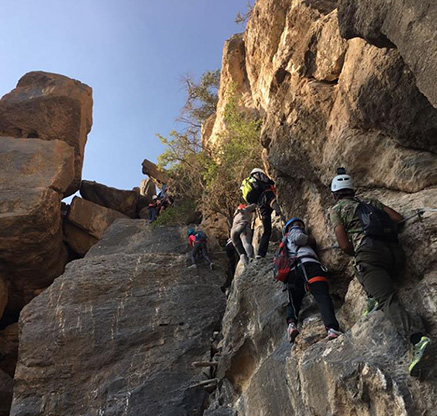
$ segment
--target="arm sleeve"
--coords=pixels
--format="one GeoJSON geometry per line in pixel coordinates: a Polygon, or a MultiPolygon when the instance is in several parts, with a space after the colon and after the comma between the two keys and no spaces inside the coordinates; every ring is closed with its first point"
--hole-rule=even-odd
{"type": "Polygon", "coordinates": [[[330,219],[333,229],[334,229],[339,225],[344,225],[340,215],[338,211],[334,209],[331,209],[330,212],[330,219]]]}

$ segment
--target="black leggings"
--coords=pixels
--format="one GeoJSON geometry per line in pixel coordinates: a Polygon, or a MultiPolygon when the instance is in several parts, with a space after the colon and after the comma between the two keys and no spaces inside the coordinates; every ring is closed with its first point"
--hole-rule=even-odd
{"type": "Polygon", "coordinates": [[[211,261],[208,255],[206,243],[199,241],[200,242],[195,242],[193,247],[190,253],[190,257],[191,261],[192,264],[196,264],[196,258],[199,254],[200,253],[203,258],[211,265],[211,261]]]}
{"type": "Polygon", "coordinates": [[[259,204],[259,210],[261,215],[261,219],[263,227],[263,231],[258,248],[257,254],[263,257],[265,257],[268,250],[269,242],[272,231],[272,222],[271,217],[273,210],[269,205],[270,201],[268,195],[268,194],[272,194],[274,198],[274,196],[271,192],[263,195],[262,199],[262,203],[259,204]]]}
{"type": "MultiPolygon", "coordinates": [[[[302,267],[304,267],[308,280],[314,277],[326,277],[326,273],[322,268],[320,264],[315,262],[306,262],[299,265],[291,270],[287,278],[287,284],[289,292],[289,303],[287,307],[287,322],[292,322],[297,323],[299,313],[303,299],[306,293],[307,282],[302,267]]],[[[339,329],[339,324],[336,318],[333,304],[329,292],[329,287],[327,281],[317,281],[308,285],[309,290],[314,297],[320,311],[322,319],[326,328],[339,329]]]]}

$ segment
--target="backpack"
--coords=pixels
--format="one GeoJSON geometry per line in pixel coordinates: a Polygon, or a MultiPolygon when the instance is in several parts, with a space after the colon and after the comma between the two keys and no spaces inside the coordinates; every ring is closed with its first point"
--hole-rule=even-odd
{"type": "Polygon", "coordinates": [[[245,201],[250,204],[252,203],[256,203],[258,200],[260,192],[256,179],[252,177],[248,177],[243,180],[240,189],[242,193],[242,196],[245,201]]]}
{"type": "Polygon", "coordinates": [[[357,212],[365,237],[366,236],[381,240],[394,242],[398,241],[398,236],[396,226],[385,211],[376,207],[370,203],[359,201],[357,212]]]}
{"type": "Polygon", "coordinates": [[[204,232],[199,230],[195,234],[195,241],[198,242],[202,242],[206,243],[207,241],[207,236],[204,232]]]}
{"type": "Polygon", "coordinates": [[[296,257],[289,257],[287,249],[287,242],[288,232],[282,239],[278,249],[273,259],[273,274],[274,278],[284,283],[285,283],[287,277],[290,271],[292,266],[296,259],[296,257]]]}

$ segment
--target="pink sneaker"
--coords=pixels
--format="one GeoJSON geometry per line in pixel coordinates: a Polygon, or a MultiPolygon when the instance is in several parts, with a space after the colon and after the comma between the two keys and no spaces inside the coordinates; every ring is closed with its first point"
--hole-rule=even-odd
{"type": "Polygon", "coordinates": [[[289,340],[290,343],[294,342],[295,338],[298,336],[299,332],[297,329],[296,325],[294,322],[290,322],[287,329],[287,332],[289,340]]]}
{"type": "Polygon", "coordinates": [[[337,339],[341,334],[342,336],[343,332],[339,330],[336,330],[332,328],[329,328],[328,330],[328,334],[327,336],[328,340],[332,340],[337,339]]]}

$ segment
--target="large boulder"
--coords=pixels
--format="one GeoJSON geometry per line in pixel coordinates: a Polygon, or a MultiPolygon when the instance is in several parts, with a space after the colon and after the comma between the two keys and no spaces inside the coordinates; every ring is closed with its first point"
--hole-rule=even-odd
{"type": "Polygon", "coordinates": [[[11,284],[10,297],[11,307],[18,309],[34,296],[33,290],[48,286],[63,270],[67,261],[67,252],[62,240],[62,225],[60,209],[61,196],[71,182],[74,175],[74,153],[72,147],[59,140],[23,139],[0,137],[0,164],[3,168],[0,183],[2,194],[0,201],[0,260],[3,264],[4,273],[11,284]]]}
{"type": "Polygon", "coordinates": [[[67,189],[74,177],[74,153],[72,148],[64,142],[59,140],[47,141],[39,139],[29,139],[5,137],[0,137],[0,163],[2,167],[2,174],[0,178],[0,188],[5,191],[13,191],[17,193],[21,192],[25,195],[32,190],[39,188],[49,188],[61,194],[67,189]]]}
{"type": "Polygon", "coordinates": [[[166,172],[162,169],[152,162],[146,159],[142,162],[142,173],[149,176],[151,178],[155,180],[158,184],[162,184],[167,183],[168,179],[168,176],[166,172]]]}
{"type": "Polygon", "coordinates": [[[103,185],[93,181],[84,181],[81,182],[80,193],[83,198],[94,203],[102,206],[122,213],[131,218],[135,218],[137,213],[137,209],[138,193],[134,190],[121,190],[103,185]]]}
{"type": "Polygon", "coordinates": [[[0,101],[0,136],[11,136],[11,137],[47,140],[62,140],[74,149],[74,175],[70,180],[67,188],[63,191],[65,196],[72,194],[79,189],[81,178],[84,150],[88,134],[92,124],[92,92],[91,88],[77,81],[61,75],[42,72],[30,72],[22,77],[14,90],[4,96],[0,101]]]}
{"type": "Polygon", "coordinates": [[[152,178],[148,178],[141,181],[140,188],[140,193],[137,204],[137,213],[140,218],[142,218],[140,215],[141,211],[149,205],[152,201],[155,194],[156,196],[156,185],[152,178]]]}
{"type": "Polygon", "coordinates": [[[85,231],[81,228],[75,225],[69,221],[65,219],[63,223],[63,230],[64,240],[67,245],[76,253],[81,256],[84,256],[89,250],[89,249],[100,240],[85,231]]]}
{"type": "Polygon", "coordinates": [[[72,262],[68,265],[65,273],[21,312],[20,358],[15,375],[15,391],[11,415],[72,414],[136,415],[140,414],[194,416],[203,414],[206,395],[201,387],[193,387],[205,377],[191,365],[193,361],[209,360],[210,355],[210,337],[217,328],[224,310],[225,298],[219,287],[218,272],[200,268],[186,275],[185,230],[177,228],[151,230],[146,221],[125,219],[117,221],[83,259],[72,262]]]}
{"type": "Polygon", "coordinates": [[[151,178],[147,178],[142,180],[140,186],[140,195],[147,198],[151,200],[154,194],[155,195],[156,193],[156,186],[152,179],[151,178]]]}
{"type": "Polygon", "coordinates": [[[116,219],[123,218],[127,218],[127,216],[121,213],[75,196],[71,204],[67,217],[68,221],[85,231],[92,236],[93,236],[99,240],[106,230],[116,219]]]}

